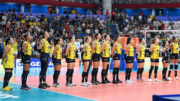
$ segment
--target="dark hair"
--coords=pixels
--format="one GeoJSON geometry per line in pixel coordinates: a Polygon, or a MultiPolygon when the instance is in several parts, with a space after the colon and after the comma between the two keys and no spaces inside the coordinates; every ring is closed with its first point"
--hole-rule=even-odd
{"type": "Polygon", "coordinates": [[[132,38],[133,37],[128,37],[127,42],[127,44],[130,44],[130,42],[132,38]]]}
{"type": "Polygon", "coordinates": [[[154,44],[156,39],[158,38],[154,38],[152,41],[152,44],[154,44]]]}
{"type": "Polygon", "coordinates": [[[175,39],[176,39],[175,35],[174,37],[173,35],[173,42],[174,40],[175,39]]]}
{"type": "Polygon", "coordinates": [[[163,46],[164,48],[167,41],[163,41],[163,46]]]}
{"type": "Polygon", "coordinates": [[[26,34],[24,35],[25,41],[28,36],[28,34],[26,34]]]}
{"type": "Polygon", "coordinates": [[[9,42],[11,38],[12,37],[9,37],[5,40],[6,46],[8,42],[9,44],[9,42]]]}
{"type": "Polygon", "coordinates": [[[69,42],[71,42],[71,39],[75,36],[70,36],[69,38],[69,42]]]}
{"type": "Polygon", "coordinates": [[[114,41],[116,42],[118,37],[120,37],[118,34],[116,37],[115,35],[114,41]]]}
{"type": "Polygon", "coordinates": [[[143,38],[139,38],[139,42],[142,43],[140,42],[144,39],[143,38]]]}
{"type": "Polygon", "coordinates": [[[109,35],[105,34],[107,35],[104,35],[104,39],[107,39],[105,38],[109,35]]]}
{"type": "Polygon", "coordinates": [[[55,44],[53,45],[57,45],[60,40],[58,37],[56,40],[55,38],[55,44]]]}
{"type": "Polygon", "coordinates": [[[98,35],[100,34],[98,33],[97,33],[93,36],[93,40],[96,40],[98,35]]]}

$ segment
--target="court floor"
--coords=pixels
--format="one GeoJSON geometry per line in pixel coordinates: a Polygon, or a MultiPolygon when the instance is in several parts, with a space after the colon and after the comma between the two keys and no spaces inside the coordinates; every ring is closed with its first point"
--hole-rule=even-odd
{"type": "MultiPolygon", "coordinates": [[[[62,67],[61,69],[61,73],[58,82],[63,86],[60,88],[54,88],[52,87],[44,90],[40,89],[37,88],[39,83],[39,74],[40,68],[31,68],[27,83],[28,85],[32,87],[29,91],[25,91],[21,90],[20,91],[21,81],[22,68],[15,68],[13,76],[10,81],[10,85],[13,89],[12,91],[8,92],[7,92],[0,90],[0,101],[25,101],[23,100],[30,101],[51,101],[49,100],[58,101],[152,101],[152,95],[155,94],[161,95],[172,94],[180,94],[180,80],[176,80],[167,82],[154,82],[150,83],[148,82],[140,83],[126,84],[125,81],[125,76],[124,71],[119,70],[119,75],[120,79],[124,82],[121,84],[105,84],[93,85],[86,87],[81,86],[81,75],[83,68],[83,66],[79,66],[81,67],[76,67],[75,70],[73,78],[73,82],[77,84],[77,86],[75,87],[65,87],[66,79],[66,67],[62,67]]],[[[52,85],[53,81],[52,77],[54,70],[53,68],[48,68],[46,81],[47,80],[48,85],[52,85]]],[[[2,87],[3,82],[2,82],[4,74],[4,72],[3,68],[0,68],[0,87],[2,87]]],[[[148,74],[149,66],[145,66],[145,72],[143,73],[143,77],[147,82],[148,76],[148,74]]],[[[160,67],[159,70],[158,75],[158,79],[162,79],[162,67],[160,67]]],[[[134,69],[131,77],[133,81],[136,81],[136,72],[134,69]]],[[[112,81],[112,70],[109,70],[108,78],[112,81]]],[[[98,80],[101,81],[101,66],[99,69],[98,80]]],[[[89,77],[89,83],[91,79],[91,70],[90,68],[89,77]]],[[[174,78],[174,72],[173,71],[170,78],[174,78]]],[[[178,71],[179,76],[180,78],[180,71],[178,71]]],[[[152,75],[153,79],[154,75],[152,75]]]]}

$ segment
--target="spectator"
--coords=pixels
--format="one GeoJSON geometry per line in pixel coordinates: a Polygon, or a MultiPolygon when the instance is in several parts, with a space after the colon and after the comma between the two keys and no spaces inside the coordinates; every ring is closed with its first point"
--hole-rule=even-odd
{"type": "Polygon", "coordinates": [[[68,14],[71,14],[71,10],[69,8],[68,14]]]}
{"type": "Polygon", "coordinates": [[[153,19],[154,15],[153,17],[152,12],[150,16],[149,15],[150,19],[153,19]]]}
{"type": "Polygon", "coordinates": [[[63,12],[63,14],[67,14],[67,12],[66,7],[63,12]]]}
{"type": "Polygon", "coordinates": [[[112,21],[110,22],[114,23],[115,19],[115,13],[113,9],[112,14],[112,21]]]}
{"type": "Polygon", "coordinates": [[[141,13],[138,17],[140,21],[142,20],[142,16],[141,13]]]}
{"type": "Polygon", "coordinates": [[[161,30],[164,30],[165,26],[164,22],[162,22],[161,26],[161,30]]]}
{"type": "Polygon", "coordinates": [[[19,6],[17,12],[20,12],[20,8],[19,6]]]}
{"type": "Polygon", "coordinates": [[[109,14],[108,8],[106,12],[106,17],[109,18],[110,16],[110,12],[109,14]]]}
{"type": "Polygon", "coordinates": [[[138,16],[137,11],[134,16],[134,19],[137,20],[138,20],[138,16]]]}
{"type": "Polygon", "coordinates": [[[177,31],[178,27],[178,23],[176,19],[174,22],[174,27],[177,31]]]}
{"type": "Polygon", "coordinates": [[[144,16],[144,14],[142,10],[140,15],[143,16],[144,16]]]}
{"type": "Polygon", "coordinates": [[[93,15],[93,13],[90,9],[88,14],[90,15],[93,15]]]}
{"type": "Polygon", "coordinates": [[[76,10],[75,14],[79,14],[78,10],[76,10]]]}
{"type": "Polygon", "coordinates": [[[102,12],[98,9],[96,12],[97,15],[100,15],[101,13],[102,12]]]}
{"type": "Polygon", "coordinates": [[[10,13],[12,10],[10,6],[8,10],[10,13]]]}
{"type": "Polygon", "coordinates": [[[72,14],[75,14],[76,12],[74,8],[72,11],[72,14]]]}
{"type": "Polygon", "coordinates": [[[162,42],[168,41],[167,40],[167,39],[164,35],[162,39],[161,37],[162,42]]]}

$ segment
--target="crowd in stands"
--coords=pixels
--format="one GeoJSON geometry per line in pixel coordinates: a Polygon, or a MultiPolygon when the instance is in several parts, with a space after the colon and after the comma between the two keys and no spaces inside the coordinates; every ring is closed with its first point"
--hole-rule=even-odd
{"type": "Polygon", "coordinates": [[[64,48],[68,41],[68,37],[72,36],[72,35],[76,37],[76,42],[77,50],[80,51],[81,47],[80,47],[83,43],[83,41],[84,37],[88,35],[92,37],[93,34],[97,33],[101,33],[102,35],[107,34],[112,35],[112,34],[109,21],[105,21],[101,18],[98,16],[96,19],[92,14],[92,18],[86,16],[82,17],[79,17],[82,15],[77,14],[75,18],[71,18],[68,14],[65,16],[60,16],[58,13],[57,16],[52,16],[50,13],[48,17],[47,17],[43,15],[34,17],[31,13],[29,17],[27,14],[25,15],[22,13],[18,13],[16,16],[15,12],[9,13],[7,12],[9,11],[3,12],[3,10],[1,14],[0,12],[0,38],[4,39],[0,42],[1,43],[8,37],[13,37],[17,39],[18,47],[18,52],[20,55],[21,45],[24,39],[24,35],[26,34],[30,34],[32,38],[32,45],[34,48],[34,52],[33,52],[36,57],[38,57],[39,53],[38,54],[37,49],[39,42],[42,38],[41,32],[42,34],[46,31],[50,34],[50,38],[48,40],[53,46],[53,42],[52,40],[56,38],[60,38],[64,39],[64,48]]]}

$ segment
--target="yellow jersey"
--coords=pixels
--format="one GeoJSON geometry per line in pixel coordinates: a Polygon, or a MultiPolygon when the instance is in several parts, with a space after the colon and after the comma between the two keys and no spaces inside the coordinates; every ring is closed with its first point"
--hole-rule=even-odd
{"type": "Polygon", "coordinates": [[[62,47],[59,45],[55,45],[58,46],[58,49],[54,57],[56,59],[61,59],[62,57],[62,47]]]}
{"type": "Polygon", "coordinates": [[[115,49],[115,54],[121,54],[121,44],[117,42],[115,42],[117,45],[115,49]]]}
{"type": "Polygon", "coordinates": [[[90,45],[87,43],[84,44],[88,46],[85,51],[83,55],[83,59],[86,60],[90,60],[91,58],[91,45],[90,45]]]}
{"type": "Polygon", "coordinates": [[[140,43],[141,48],[138,54],[138,57],[136,58],[140,59],[144,59],[145,57],[145,46],[141,44],[140,43]]]}
{"type": "Polygon", "coordinates": [[[24,54],[24,55],[28,55],[31,56],[32,54],[32,48],[31,44],[26,41],[23,43],[22,50],[24,46],[24,44],[27,44],[28,46],[25,51],[24,54]]]}
{"type": "Polygon", "coordinates": [[[76,57],[76,49],[75,44],[69,43],[69,44],[71,47],[69,50],[67,58],[71,59],[75,59],[76,57]]]}
{"type": "Polygon", "coordinates": [[[4,56],[3,64],[3,68],[14,68],[14,64],[15,54],[14,48],[9,45],[7,45],[5,46],[10,48],[10,50],[7,54],[5,58],[4,56]]]}
{"type": "Polygon", "coordinates": [[[44,41],[44,45],[42,47],[41,52],[45,53],[49,53],[50,51],[50,46],[49,42],[45,39],[41,39],[44,41]]]}
{"type": "Polygon", "coordinates": [[[130,47],[128,51],[127,56],[133,57],[134,55],[134,47],[132,45],[128,44],[130,47]]]}
{"type": "Polygon", "coordinates": [[[103,42],[107,44],[103,52],[102,57],[108,58],[109,56],[110,58],[110,43],[105,41],[106,42],[103,42]]]}
{"type": "Polygon", "coordinates": [[[101,52],[101,45],[99,41],[93,41],[96,42],[96,45],[94,50],[93,53],[100,54],[101,52]]]}
{"type": "Polygon", "coordinates": [[[172,53],[176,53],[175,54],[179,53],[179,46],[177,42],[176,45],[173,41],[173,44],[172,53]]]}
{"type": "Polygon", "coordinates": [[[17,42],[16,42],[11,46],[13,47],[15,52],[17,51],[17,42]]]}
{"type": "Polygon", "coordinates": [[[159,59],[159,45],[157,45],[153,44],[153,50],[152,50],[150,58],[155,59],[159,59]]]}
{"type": "Polygon", "coordinates": [[[50,53],[53,53],[54,51],[54,47],[55,49],[54,44],[50,49],[50,53]]]}

